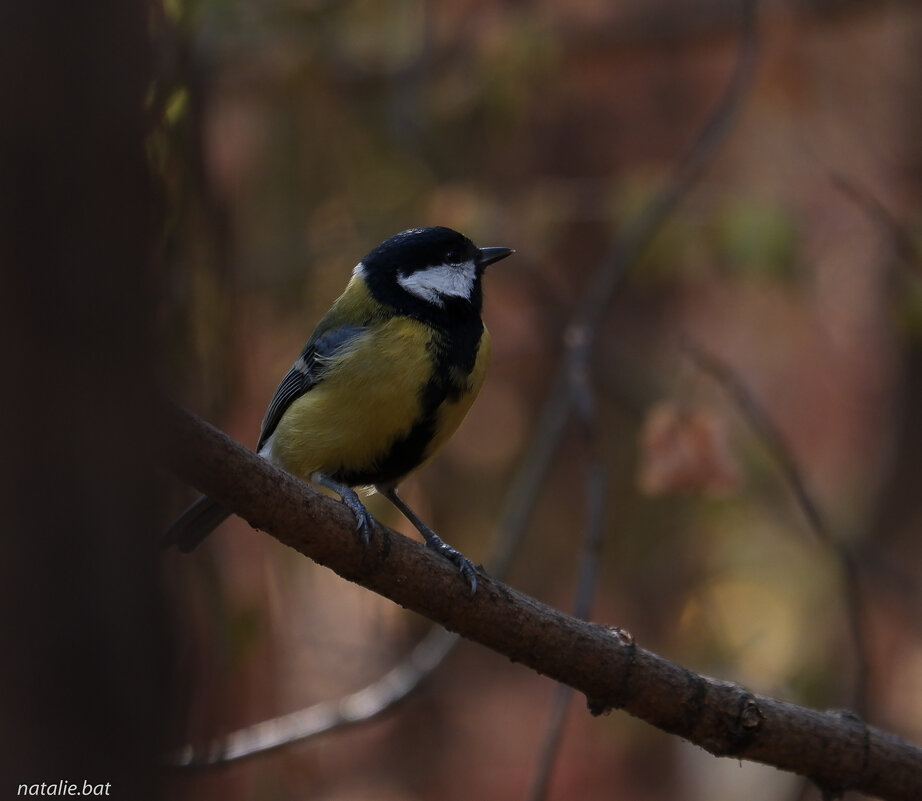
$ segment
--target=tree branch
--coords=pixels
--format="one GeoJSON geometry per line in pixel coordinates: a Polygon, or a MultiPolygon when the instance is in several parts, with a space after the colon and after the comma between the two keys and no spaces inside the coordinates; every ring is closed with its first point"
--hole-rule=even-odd
{"type": "Polygon", "coordinates": [[[849,713],[821,712],[752,693],[737,685],[701,676],[636,645],[628,632],[571,618],[484,575],[473,599],[453,568],[422,545],[378,525],[367,548],[355,534],[353,516],[346,508],[260,458],[188,412],[167,405],[159,420],[164,462],[177,475],[296,550],[341,575],[464,636],[585,694],[593,715],[619,708],[719,755],[762,762],[809,777],[828,794],[854,789],[892,801],[908,801],[922,797],[922,750],[892,734],[869,726],[849,713]]]}
{"type": "Polygon", "coordinates": [[[201,750],[191,745],[185,746],[167,759],[168,764],[177,767],[208,767],[248,758],[339,729],[366,723],[393,706],[414,690],[444,659],[458,640],[458,636],[434,624],[427,635],[394,667],[378,679],[356,691],[332,700],[318,702],[304,708],[247,726],[227,734],[201,750]]]}

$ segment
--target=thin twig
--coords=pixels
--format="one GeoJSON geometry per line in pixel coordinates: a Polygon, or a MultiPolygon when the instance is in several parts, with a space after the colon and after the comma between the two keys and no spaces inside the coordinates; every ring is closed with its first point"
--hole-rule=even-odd
{"type": "Polygon", "coordinates": [[[542,801],[547,797],[553,769],[563,738],[563,732],[566,715],[573,692],[571,688],[563,684],[556,684],[544,737],[538,753],[537,767],[529,795],[529,801],[542,801]]]}
{"type": "Polygon", "coordinates": [[[796,462],[789,449],[785,438],[736,372],[729,365],[714,354],[688,338],[684,338],[680,344],[683,351],[701,370],[709,375],[727,392],[759,437],[768,447],[792,491],[813,533],[825,544],[830,543],[832,539],[827,521],[816,503],[796,462]]]}
{"type": "Polygon", "coordinates": [[[831,182],[862,211],[869,220],[885,234],[891,243],[896,257],[900,263],[922,275],[922,254],[906,228],[868,188],[840,172],[833,171],[829,173],[831,182]]]}
{"type": "MultiPolygon", "coordinates": [[[[595,399],[590,378],[588,340],[583,330],[570,328],[566,338],[572,405],[575,410],[587,461],[584,482],[586,514],[573,616],[585,620],[589,618],[596,587],[604,532],[605,494],[605,472],[597,445],[598,437],[595,399]]],[[[553,769],[563,736],[563,728],[573,689],[559,683],[554,694],[544,740],[539,753],[538,765],[530,795],[531,801],[542,801],[547,797],[553,769]]]]}
{"type": "MultiPolygon", "coordinates": [[[[867,187],[858,183],[855,179],[837,171],[830,171],[830,179],[835,186],[858,207],[889,241],[897,264],[922,276],[922,252],[915,242],[904,224],[897,219],[877,196],[867,187]]],[[[869,563],[866,553],[860,556],[853,550],[841,545],[837,549],[847,589],[847,599],[853,637],[858,641],[864,641],[860,611],[860,588],[859,561],[866,571],[869,563]]],[[[867,659],[862,659],[856,667],[860,681],[856,693],[856,708],[860,710],[866,706],[869,681],[869,667],[867,659]]]]}
{"type": "MultiPolygon", "coordinates": [[[[588,619],[595,591],[604,526],[604,471],[596,446],[595,402],[590,379],[590,358],[593,343],[611,299],[622,279],[661,225],[691,188],[726,137],[750,85],[756,64],[757,32],[755,21],[755,0],[741,2],[742,28],[738,60],[724,97],[685,158],[679,162],[671,180],[623,237],[616,242],[603,268],[597,272],[566,332],[564,357],[560,374],[560,396],[551,398],[553,405],[547,415],[556,441],[561,436],[567,417],[555,407],[575,409],[588,456],[585,484],[587,515],[573,616],[588,619]]],[[[539,753],[538,766],[529,797],[533,801],[542,801],[547,797],[554,764],[562,741],[564,723],[572,692],[570,688],[559,684],[553,698],[546,734],[539,753]]]]}
{"type": "MultiPolygon", "coordinates": [[[[587,285],[566,330],[583,330],[589,359],[605,313],[618,286],[653,238],[714,157],[725,140],[749,90],[757,61],[758,43],[755,13],[756,0],[741,0],[743,14],[739,57],[723,97],[685,156],[680,160],[667,183],[639,215],[629,222],[587,285]]],[[[505,541],[499,547],[497,561],[502,567],[509,560],[526,528],[545,477],[552,463],[569,419],[572,398],[568,374],[570,358],[565,356],[558,368],[538,421],[531,445],[522,460],[522,466],[511,484],[500,526],[505,541]]]]}
{"type": "Polygon", "coordinates": [[[731,397],[759,438],[768,448],[792,492],[813,533],[836,558],[842,575],[842,588],[846,617],[854,650],[855,674],[851,704],[854,711],[861,716],[866,715],[870,665],[869,667],[867,635],[864,628],[862,594],[857,560],[849,547],[833,534],[825,516],[821,511],[783,435],[737,373],[726,363],[691,340],[686,339],[681,343],[684,350],[699,368],[711,376],[731,397]]]}
{"type": "Polygon", "coordinates": [[[426,637],[418,643],[400,663],[379,679],[357,691],[332,701],[327,701],[235,731],[212,743],[208,748],[199,751],[188,745],[168,760],[174,766],[212,766],[262,754],[338,729],[369,721],[394,706],[408,695],[444,658],[459,638],[457,634],[450,633],[440,626],[434,626],[426,637]]]}
{"type": "Polygon", "coordinates": [[[747,95],[755,74],[758,51],[758,37],[756,19],[757,0],[741,0],[741,38],[737,61],[722,99],[694,141],[684,158],[679,161],[668,183],[626,230],[625,234],[616,241],[606,260],[607,266],[597,272],[587,288],[576,316],[579,325],[584,327],[592,341],[597,333],[614,291],[664,222],[687,194],[713,159],[726,139],[747,95]]]}

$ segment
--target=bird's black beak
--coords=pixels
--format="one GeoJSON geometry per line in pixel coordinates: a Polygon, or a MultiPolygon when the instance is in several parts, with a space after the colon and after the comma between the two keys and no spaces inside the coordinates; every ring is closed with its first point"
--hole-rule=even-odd
{"type": "Polygon", "coordinates": [[[480,249],[479,253],[478,266],[482,269],[491,264],[509,256],[515,252],[513,249],[505,247],[488,247],[480,249]]]}

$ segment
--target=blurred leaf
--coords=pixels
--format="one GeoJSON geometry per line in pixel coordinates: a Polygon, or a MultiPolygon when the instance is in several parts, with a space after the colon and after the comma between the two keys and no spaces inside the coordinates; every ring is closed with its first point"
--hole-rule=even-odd
{"type": "Polygon", "coordinates": [[[717,495],[726,493],[739,484],[739,468],[729,445],[728,436],[724,420],[711,411],[683,409],[673,402],[664,402],[653,407],[647,414],[641,433],[640,464],[638,470],[638,484],[641,491],[652,496],[690,491],[717,495]]]}
{"type": "MultiPolygon", "coordinates": [[[[663,223],[631,272],[631,281],[639,286],[675,288],[677,282],[692,280],[706,273],[714,258],[708,243],[702,235],[703,227],[699,210],[688,205],[668,217],[663,223]]],[[[658,167],[635,169],[620,183],[614,193],[613,207],[616,211],[613,215],[623,229],[634,221],[637,216],[645,213],[667,179],[658,167]]]]}
{"type": "Polygon", "coordinates": [[[170,125],[175,125],[183,116],[186,112],[188,106],[189,98],[188,90],[184,87],[180,87],[173,92],[168,99],[165,108],[164,115],[166,122],[170,125]]]}
{"type": "Polygon", "coordinates": [[[713,222],[714,246],[721,263],[733,274],[779,278],[789,278],[793,275],[798,241],[796,225],[788,211],[784,208],[755,199],[736,199],[718,211],[713,222]]]}

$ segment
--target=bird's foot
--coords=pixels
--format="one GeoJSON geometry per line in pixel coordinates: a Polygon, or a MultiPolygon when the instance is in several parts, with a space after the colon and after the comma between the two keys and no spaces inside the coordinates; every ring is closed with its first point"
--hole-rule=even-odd
{"type": "Polygon", "coordinates": [[[342,503],[347,506],[356,518],[356,529],[363,544],[367,547],[370,542],[371,535],[375,527],[375,521],[373,517],[358,497],[356,493],[350,489],[341,495],[342,503]]]}
{"type": "Polygon", "coordinates": [[[363,544],[367,547],[369,543],[376,524],[374,518],[364,505],[355,491],[351,488],[339,483],[322,473],[316,472],[311,475],[312,481],[338,494],[342,502],[353,514],[356,520],[356,529],[363,544]]]}
{"type": "Polygon", "coordinates": [[[474,596],[477,589],[477,572],[472,562],[460,552],[447,544],[430,529],[428,533],[422,532],[428,547],[440,554],[451,562],[457,567],[460,574],[470,586],[470,596],[474,596]]]}
{"type": "Polygon", "coordinates": [[[477,572],[472,562],[455,549],[443,541],[432,529],[427,526],[399,496],[394,487],[378,486],[377,490],[390,500],[414,526],[423,537],[428,547],[440,554],[458,567],[459,572],[470,586],[470,595],[473,597],[477,589],[477,572]]]}

